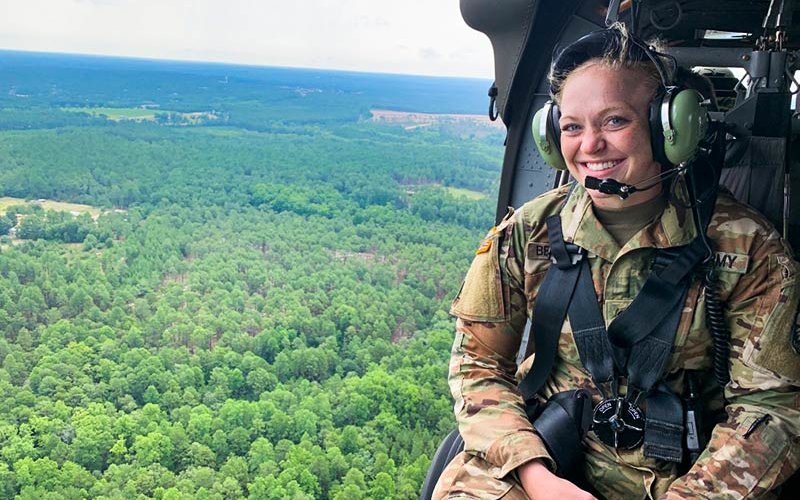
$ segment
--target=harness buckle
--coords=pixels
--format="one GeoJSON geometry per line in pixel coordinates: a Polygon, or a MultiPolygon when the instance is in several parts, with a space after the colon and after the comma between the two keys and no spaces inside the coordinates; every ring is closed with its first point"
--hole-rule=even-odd
{"type": "Polygon", "coordinates": [[[599,440],[605,444],[616,449],[623,449],[628,450],[636,448],[641,445],[644,439],[645,419],[644,412],[635,404],[621,397],[602,400],[593,411],[592,422],[592,429],[599,440]]]}
{"type": "Polygon", "coordinates": [[[577,245],[570,243],[566,243],[565,245],[569,259],[569,265],[560,265],[556,257],[551,251],[550,259],[553,264],[559,265],[559,267],[559,268],[563,269],[575,266],[579,262],[581,261],[586,253],[586,250],[582,248],[577,245]]]}

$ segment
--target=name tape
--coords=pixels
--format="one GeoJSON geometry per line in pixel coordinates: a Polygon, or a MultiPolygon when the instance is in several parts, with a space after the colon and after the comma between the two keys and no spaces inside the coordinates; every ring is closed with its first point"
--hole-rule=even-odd
{"type": "Polygon", "coordinates": [[[529,258],[536,260],[550,260],[550,245],[544,244],[534,243],[531,248],[531,250],[529,253],[529,258]]]}
{"type": "Polygon", "coordinates": [[[714,259],[714,267],[719,270],[732,272],[740,274],[746,274],[749,262],[749,256],[745,254],[740,254],[720,252],[716,252],[714,259]]]}

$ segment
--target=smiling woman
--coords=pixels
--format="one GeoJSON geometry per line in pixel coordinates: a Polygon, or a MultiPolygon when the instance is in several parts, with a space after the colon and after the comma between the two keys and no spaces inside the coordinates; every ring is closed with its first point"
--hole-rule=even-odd
{"type": "Polygon", "coordinates": [[[442,472],[432,498],[575,499],[687,499],[719,495],[742,498],[761,497],[785,481],[800,464],[798,457],[800,358],[786,354],[800,299],[797,267],[785,242],[763,216],[716,189],[719,158],[708,145],[721,135],[706,137],[708,118],[697,92],[675,86],[658,53],[617,24],[579,39],[554,58],[550,101],[536,116],[533,127],[542,156],[570,172],[575,182],[541,195],[509,213],[482,241],[450,312],[458,318],[448,377],[464,448],[442,472]],[[520,366],[516,361],[527,319],[533,336],[520,366]],[[701,408],[718,412],[706,427],[697,424],[701,408]]]}
{"type": "MultiPolygon", "coordinates": [[[[655,92],[655,86],[639,83],[647,80],[645,71],[638,69],[614,68],[601,62],[587,62],[570,73],[563,85],[560,96],[561,115],[558,126],[561,130],[561,150],[571,175],[584,185],[587,174],[599,179],[612,178],[625,183],[634,185],[658,175],[662,167],[654,160],[650,140],[648,105],[655,92]]],[[[653,189],[637,192],[624,201],[617,196],[592,190],[592,199],[596,207],[609,208],[636,205],[660,195],[662,187],[658,183],[653,189]]]]}

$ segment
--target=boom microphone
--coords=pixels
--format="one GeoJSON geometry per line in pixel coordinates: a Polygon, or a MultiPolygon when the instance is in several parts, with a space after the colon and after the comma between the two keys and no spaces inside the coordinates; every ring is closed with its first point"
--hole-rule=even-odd
{"type": "Polygon", "coordinates": [[[603,179],[599,179],[588,175],[585,179],[585,188],[599,191],[605,194],[616,195],[623,200],[636,192],[645,191],[654,187],[664,180],[672,176],[682,173],[685,169],[685,165],[682,164],[677,167],[669,169],[656,175],[643,180],[636,184],[626,184],[611,178],[603,179]],[[637,186],[652,181],[656,181],[643,187],[637,186]]]}
{"type": "Polygon", "coordinates": [[[616,195],[624,200],[631,194],[639,190],[633,185],[626,184],[610,178],[601,180],[595,177],[587,176],[585,179],[585,188],[588,189],[597,190],[605,194],[616,195]]]}

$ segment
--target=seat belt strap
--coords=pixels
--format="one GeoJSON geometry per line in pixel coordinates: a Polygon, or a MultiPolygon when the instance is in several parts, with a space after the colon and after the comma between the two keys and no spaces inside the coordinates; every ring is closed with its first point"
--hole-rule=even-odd
{"type": "Polygon", "coordinates": [[[621,348],[630,348],[650,335],[657,326],[666,320],[667,316],[673,313],[676,307],[680,307],[685,299],[685,291],[690,284],[691,273],[706,255],[706,249],[701,239],[697,238],[690,244],[683,247],[677,255],[671,250],[659,250],[654,262],[663,264],[653,269],[640,291],[628,307],[615,318],[608,327],[608,335],[612,344],[621,348]]]}
{"type": "Polygon", "coordinates": [[[680,464],[683,458],[683,439],[685,424],[684,419],[683,404],[681,400],[664,382],[660,382],[646,399],[647,406],[644,436],[644,447],[643,452],[646,457],[664,460],[680,464]]]}
{"type": "MultiPolygon", "coordinates": [[[[606,331],[605,322],[597,298],[588,261],[578,263],[581,271],[568,313],[579,356],[583,365],[591,375],[594,382],[602,391],[605,384],[613,381],[616,375],[627,375],[629,388],[646,395],[661,378],[666,367],[677,330],[690,281],[682,280],[678,285],[670,287],[674,296],[665,301],[648,296],[648,283],[664,281],[655,276],[663,269],[655,269],[636,298],[625,311],[628,319],[622,326],[634,330],[632,335],[627,330],[621,333],[637,341],[630,345],[617,346],[610,342],[611,331],[606,331]],[[668,307],[666,311],[650,314],[655,306],[668,307]],[[641,330],[645,332],[645,336],[640,335],[641,330]]],[[[667,255],[665,269],[669,269],[671,259],[667,255]]]]}
{"type": "MultiPolygon", "coordinates": [[[[683,289],[674,291],[678,298],[667,315],[652,329],[651,334],[631,347],[626,366],[629,387],[642,393],[648,393],[662,377],[665,372],[679,324],[690,283],[688,281],[683,289]]],[[[646,316],[641,316],[639,324],[643,329],[646,322],[646,316]]]]}
{"type": "MultiPolygon", "coordinates": [[[[571,327],[578,352],[582,363],[592,376],[595,383],[604,392],[604,384],[613,383],[616,375],[624,369],[625,361],[624,353],[615,352],[609,341],[604,319],[598,302],[588,261],[580,262],[580,274],[572,302],[569,307],[568,312],[571,327]]],[[[603,397],[610,397],[607,393],[603,397]]]]}
{"type": "MultiPolygon", "coordinates": [[[[562,237],[560,216],[554,215],[546,219],[551,248],[551,258],[557,262],[550,266],[540,287],[534,307],[532,319],[532,328],[536,357],[531,369],[519,385],[519,389],[528,407],[534,406],[534,399],[549,377],[554,365],[559,339],[568,308],[580,274],[580,267],[577,263],[586,256],[582,254],[572,255],[562,237]]],[[[570,245],[572,251],[577,247],[570,245]]]]}

